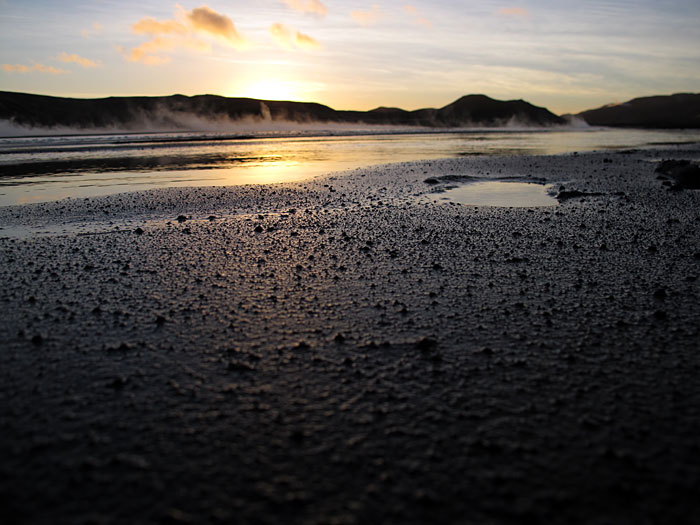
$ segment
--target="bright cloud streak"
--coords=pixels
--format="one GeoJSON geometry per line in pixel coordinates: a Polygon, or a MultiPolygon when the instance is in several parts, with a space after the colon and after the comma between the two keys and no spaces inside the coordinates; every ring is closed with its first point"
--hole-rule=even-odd
{"type": "Polygon", "coordinates": [[[296,47],[302,49],[311,50],[321,48],[320,43],[311,37],[294,29],[279,23],[275,23],[270,28],[270,33],[273,37],[282,47],[289,48],[296,47]]]}
{"type": "Polygon", "coordinates": [[[328,12],[327,7],[319,0],[282,0],[283,3],[292,9],[304,13],[325,16],[328,12]]]}
{"type": "Polygon", "coordinates": [[[378,4],[373,4],[370,10],[356,10],[352,11],[351,16],[353,20],[362,25],[366,26],[371,25],[377,22],[383,18],[383,14],[378,4]]]}
{"type": "Polygon", "coordinates": [[[26,73],[35,72],[46,73],[56,75],[66,74],[70,72],[68,71],[51,66],[47,66],[40,63],[36,63],[30,66],[19,64],[3,64],[2,69],[7,72],[12,73],[26,73]]]}
{"type": "Polygon", "coordinates": [[[76,54],[67,54],[66,52],[62,52],[58,58],[61,62],[70,63],[75,63],[79,64],[82,68],[90,68],[101,67],[101,62],[91,60],[87,58],[82,57],[76,54]]]}
{"type": "Polygon", "coordinates": [[[174,20],[158,21],[148,16],[132,25],[132,32],[136,34],[156,35],[169,34],[187,34],[188,28],[183,24],[174,20]]]}

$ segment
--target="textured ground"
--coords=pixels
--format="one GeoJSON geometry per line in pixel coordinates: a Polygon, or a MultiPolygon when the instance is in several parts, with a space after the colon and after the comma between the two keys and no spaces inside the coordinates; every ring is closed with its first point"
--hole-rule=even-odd
{"type": "Polygon", "coordinates": [[[0,209],[0,305],[0,521],[7,523],[542,523],[681,524],[698,522],[700,481],[700,191],[670,191],[653,170],[660,158],[699,158],[697,146],[680,149],[547,157],[473,158],[385,167],[298,185],[172,190],[0,209]],[[430,202],[424,195],[469,177],[546,181],[563,196],[557,208],[477,208],[430,202]]]}

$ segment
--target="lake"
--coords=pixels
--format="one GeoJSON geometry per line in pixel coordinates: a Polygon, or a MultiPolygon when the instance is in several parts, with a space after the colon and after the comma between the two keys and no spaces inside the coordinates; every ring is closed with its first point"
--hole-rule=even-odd
{"type": "Polygon", "coordinates": [[[68,197],[80,198],[172,186],[218,186],[302,181],[329,173],[382,164],[472,155],[549,155],[598,150],[649,147],[680,143],[700,142],[700,130],[681,131],[677,130],[563,129],[479,129],[442,131],[424,130],[364,129],[308,129],[246,133],[197,132],[81,135],[52,135],[32,137],[0,137],[0,206],[57,200],[68,197]]]}

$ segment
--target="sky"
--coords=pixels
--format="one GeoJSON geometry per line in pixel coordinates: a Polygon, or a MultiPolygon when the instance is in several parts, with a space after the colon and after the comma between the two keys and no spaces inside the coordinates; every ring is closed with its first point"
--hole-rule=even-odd
{"type": "Polygon", "coordinates": [[[247,1],[90,0],[0,0],[0,90],[85,98],[146,95],[201,94],[319,102],[337,109],[369,110],[382,105],[412,109],[444,106],[466,94],[484,94],[500,100],[523,99],[562,115],[642,96],[700,91],[700,2],[694,0],[587,1],[583,0],[465,2],[409,0],[265,0],[247,1]]]}

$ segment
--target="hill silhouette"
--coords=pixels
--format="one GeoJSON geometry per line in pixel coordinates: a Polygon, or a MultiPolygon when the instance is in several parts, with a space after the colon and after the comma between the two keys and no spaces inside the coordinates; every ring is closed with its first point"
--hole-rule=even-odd
{"type": "Polygon", "coordinates": [[[700,94],[679,93],[673,95],[636,98],[622,104],[609,105],[579,113],[577,116],[583,118],[589,125],[621,127],[660,128],[700,128],[700,94]]]}
{"type": "Polygon", "coordinates": [[[96,99],[78,99],[10,92],[0,92],[0,118],[21,126],[46,128],[61,127],[84,130],[109,128],[131,130],[141,129],[166,130],[186,129],[196,123],[201,126],[203,122],[224,124],[233,121],[279,121],[302,123],[331,123],[416,126],[444,128],[451,127],[480,126],[490,127],[514,124],[525,126],[548,126],[565,124],[565,120],[544,109],[522,101],[498,101],[483,95],[467,95],[440,109],[424,109],[408,111],[397,108],[380,107],[370,111],[339,111],[318,103],[261,100],[246,98],[230,98],[213,95],[148,97],[112,97],[96,99]]]}

